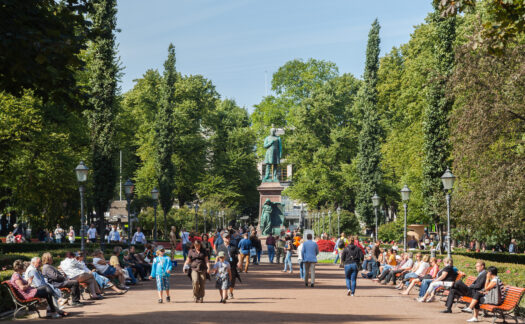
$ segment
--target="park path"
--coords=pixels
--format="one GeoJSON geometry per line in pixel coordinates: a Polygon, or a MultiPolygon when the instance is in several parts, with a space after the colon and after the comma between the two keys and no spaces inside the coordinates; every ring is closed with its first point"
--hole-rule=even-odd
{"type": "Polygon", "coordinates": [[[124,323],[128,324],[137,323],[248,323],[252,324],[263,323],[379,323],[383,322],[404,323],[464,323],[470,316],[454,308],[454,314],[440,314],[443,307],[441,301],[428,304],[419,303],[414,300],[415,292],[409,297],[399,295],[397,290],[379,285],[369,280],[358,279],[358,288],[354,297],[346,296],[343,271],[333,264],[319,264],[317,268],[315,288],[306,288],[303,281],[298,278],[297,264],[292,275],[280,271],[282,265],[266,264],[251,266],[249,274],[241,274],[243,281],[235,292],[235,300],[228,300],[227,304],[218,303],[220,298],[213,282],[208,282],[204,304],[193,303],[190,279],[181,272],[180,262],[176,274],[171,277],[172,303],[158,304],[154,281],[145,282],[133,287],[126,295],[120,296],[108,294],[104,300],[78,308],[68,308],[71,317],[58,320],[46,320],[46,323],[124,323]]]}

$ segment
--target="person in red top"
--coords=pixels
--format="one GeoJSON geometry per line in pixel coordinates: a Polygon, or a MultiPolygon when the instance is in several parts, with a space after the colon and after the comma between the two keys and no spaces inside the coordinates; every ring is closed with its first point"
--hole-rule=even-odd
{"type": "Polygon", "coordinates": [[[29,285],[28,282],[23,279],[22,274],[24,273],[25,269],[24,265],[22,260],[16,260],[13,264],[13,268],[14,272],[10,280],[11,284],[21,297],[25,299],[38,298],[45,298],[48,304],[48,312],[51,312],[46,316],[54,318],[59,318],[62,316],[56,312],[57,310],[52,300],[53,292],[49,285],[45,285],[38,288],[34,288],[29,285]]]}

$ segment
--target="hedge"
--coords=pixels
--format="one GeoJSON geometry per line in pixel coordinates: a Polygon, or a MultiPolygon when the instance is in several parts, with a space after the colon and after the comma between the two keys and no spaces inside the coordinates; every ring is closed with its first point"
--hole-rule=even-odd
{"type": "MultiPolygon", "coordinates": [[[[495,262],[506,263],[518,264],[525,265],[525,254],[496,253],[484,252],[474,252],[456,251],[452,251],[452,259],[455,255],[459,255],[482,260],[495,262]]],[[[430,254],[431,250],[415,250],[413,251],[409,251],[415,253],[419,252],[425,254],[430,254]]],[[[436,254],[439,254],[439,251],[436,251],[436,254]]]]}
{"type": "MultiPolygon", "coordinates": [[[[79,251],[81,247],[80,243],[38,243],[13,243],[11,244],[0,244],[0,254],[14,253],[25,252],[36,252],[49,251],[62,249],[73,250],[79,251]]],[[[116,246],[127,247],[127,243],[112,243],[110,244],[105,244],[105,251],[111,251],[116,246]]],[[[96,244],[86,243],[86,250],[92,251],[100,248],[100,244],[96,244]]],[[[137,244],[137,250],[142,250],[141,246],[137,244]]]]}

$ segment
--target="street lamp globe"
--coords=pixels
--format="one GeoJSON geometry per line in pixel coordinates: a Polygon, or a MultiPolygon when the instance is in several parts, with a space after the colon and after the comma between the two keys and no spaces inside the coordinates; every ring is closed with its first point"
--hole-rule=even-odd
{"type": "Polygon", "coordinates": [[[151,190],[151,195],[152,199],[156,201],[157,199],[158,201],[159,195],[159,191],[155,188],[153,188],[152,192],[151,190]]]}
{"type": "Polygon", "coordinates": [[[449,169],[448,167],[445,172],[442,176],[441,179],[445,190],[450,190],[452,189],[456,178],[449,169]]]}
{"type": "Polygon", "coordinates": [[[374,207],[378,207],[380,204],[380,197],[376,194],[378,193],[374,193],[374,196],[370,199],[372,199],[372,202],[374,207]]]}
{"type": "Polygon", "coordinates": [[[133,194],[134,187],[134,183],[129,179],[125,182],[124,187],[125,193],[128,197],[129,196],[133,194]]]}
{"type": "Polygon", "coordinates": [[[199,209],[199,204],[197,203],[199,202],[195,203],[194,208],[196,213],[197,213],[199,209]]]}
{"type": "Polygon", "coordinates": [[[87,180],[89,169],[84,163],[85,162],[81,161],[80,162],[75,169],[76,175],[78,182],[84,182],[87,180]]]}
{"type": "Polygon", "coordinates": [[[410,196],[411,192],[411,191],[406,184],[405,184],[403,188],[401,189],[401,193],[402,201],[409,201],[410,196]]]}

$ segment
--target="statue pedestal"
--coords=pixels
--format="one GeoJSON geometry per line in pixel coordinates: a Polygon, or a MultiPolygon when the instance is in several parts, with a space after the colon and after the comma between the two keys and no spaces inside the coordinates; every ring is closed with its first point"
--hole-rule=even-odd
{"type": "MultiPolygon", "coordinates": [[[[267,199],[270,199],[271,202],[277,203],[281,203],[281,193],[285,188],[278,182],[263,182],[257,189],[260,195],[259,214],[259,220],[257,229],[258,233],[262,233],[260,226],[261,225],[262,207],[267,199]]],[[[280,231],[280,225],[279,227],[275,227],[280,231]]]]}

